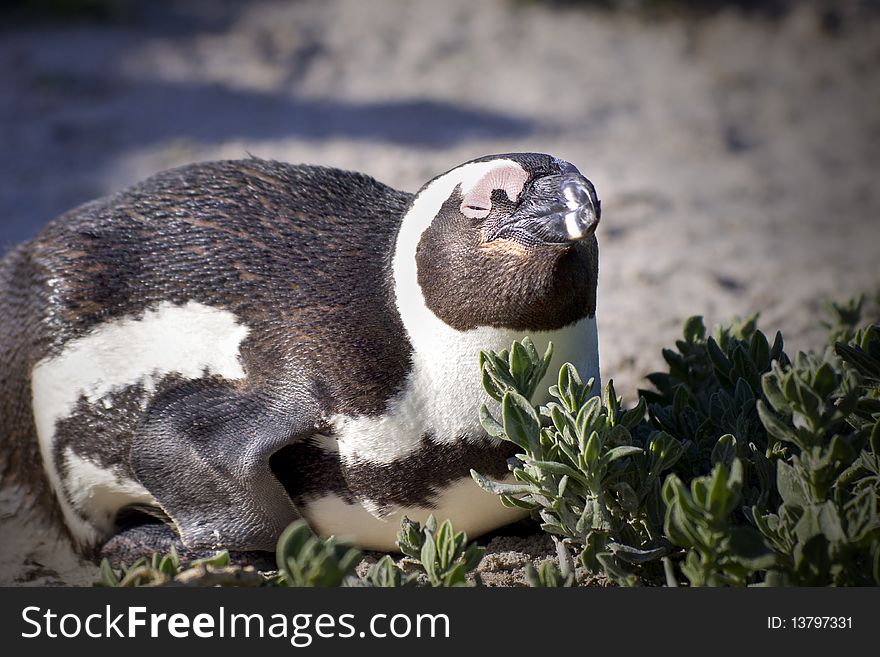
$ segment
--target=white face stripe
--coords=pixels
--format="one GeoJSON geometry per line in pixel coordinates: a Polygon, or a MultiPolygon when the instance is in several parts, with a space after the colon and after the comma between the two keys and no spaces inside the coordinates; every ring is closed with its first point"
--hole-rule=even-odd
{"type": "Polygon", "coordinates": [[[423,233],[431,224],[458,185],[465,195],[487,175],[500,167],[517,167],[526,173],[517,162],[504,158],[489,161],[465,164],[435,179],[422,190],[403,219],[397,240],[393,266],[397,308],[414,350],[413,365],[401,391],[389,402],[387,414],[379,417],[336,415],[330,418],[343,458],[367,459],[380,463],[389,463],[418,449],[425,433],[430,430],[435,440],[453,440],[460,434],[479,430],[472,408],[474,402],[485,397],[481,389],[475,389],[474,382],[479,383],[477,359],[480,348],[491,348],[495,343],[483,328],[465,333],[450,328],[428,309],[417,279],[416,250],[423,233]],[[461,367],[447,366],[457,358],[461,367]]]}
{"type": "MultiPolygon", "coordinates": [[[[231,312],[192,302],[179,306],[164,302],[139,317],[125,317],[99,326],[86,335],[66,343],[61,353],[38,362],[32,372],[32,398],[36,428],[45,469],[71,528],[82,542],[94,538],[64,498],[58,468],[54,461],[55,428],[58,421],[71,415],[83,395],[90,403],[105,402],[108,394],[140,383],[149,394],[161,378],[172,373],[192,380],[211,374],[230,379],[242,379],[245,375],[239,356],[239,347],[250,331],[247,327],[239,324],[231,312]]],[[[78,488],[86,484],[82,476],[77,483],[78,488]]]]}
{"type": "Polygon", "coordinates": [[[402,320],[412,339],[411,327],[419,327],[423,321],[430,321],[425,315],[426,311],[434,320],[439,321],[425,306],[423,295],[417,281],[416,250],[422,235],[432,222],[458,185],[461,185],[461,194],[466,194],[485,176],[500,166],[517,167],[527,174],[517,162],[502,158],[483,162],[469,163],[456,168],[431,182],[416,198],[402,221],[396,244],[393,265],[396,301],[402,320]]]}

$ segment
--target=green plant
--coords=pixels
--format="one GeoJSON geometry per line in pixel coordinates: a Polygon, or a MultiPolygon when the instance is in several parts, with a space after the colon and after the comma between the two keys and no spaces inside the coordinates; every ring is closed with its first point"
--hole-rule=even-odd
{"type": "Polygon", "coordinates": [[[848,343],[838,342],[820,356],[801,353],[789,367],[776,366],[763,380],[767,402],[759,402],[758,411],[771,436],[789,456],[777,462],[777,487],[783,503],[771,514],[752,508],[751,519],[778,552],[781,562],[777,575],[783,583],[810,585],[880,584],[880,515],[878,511],[880,456],[880,326],[874,325],[855,333],[848,343]]]}
{"type": "Polygon", "coordinates": [[[379,588],[403,587],[416,586],[418,582],[418,577],[414,574],[405,574],[390,555],[385,555],[378,561],[370,566],[366,574],[365,583],[371,586],[379,588]]]}
{"type": "Polygon", "coordinates": [[[574,572],[564,575],[553,561],[549,560],[544,560],[537,569],[529,562],[525,568],[525,578],[531,588],[551,588],[572,587],[575,583],[575,577],[574,572]]]}
{"type": "Polygon", "coordinates": [[[759,456],[767,451],[767,437],[757,412],[757,401],[761,395],[761,376],[768,371],[774,361],[784,364],[788,362],[781,333],[777,333],[771,346],[765,335],[756,328],[756,317],[736,321],[729,327],[716,327],[710,337],[700,317],[691,317],[684,324],[683,339],[676,341],[676,349],[663,349],[669,371],[647,375],[657,390],[641,390],[640,394],[647,400],[651,426],[668,432],[683,441],[686,451],[674,470],[686,480],[708,473],[717,458],[725,458],[728,467],[735,456],[758,469],[755,482],[751,476],[752,468],[747,469],[744,495],[750,503],[772,506],[771,491],[772,467],[759,456]],[[724,444],[719,447],[718,442],[726,436],[724,444]]]}
{"type": "Polygon", "coordinates": [[[675,545],[690,548],[680,568],[692,586],[745,585],[754,571],[770,568],[775,564],[775,557],[754,528],[734,523],[733,514],[742,501],[743,464],[741,460],[734,459],[730,468],[723,462],[716,463],[710,475],[693,479],[689,490],[677,475],[672,474],[664,481],[663,494],[667,507],[664,528],[666,534],[675,545]]]}
{"type": "MultiPolygon", "coordinates": [[[[771,347],[756,326],[756,317],[716,331],[707,338],[701,320],[692,317],[685,325],[685,339],[677,342],[678,352],[664,352],[670,371],[650,376],[658,391],[644,393],[649,399],[649,421],[654,427],[667,429],[689,442],[689,448],[676,470],[686,479],[703,477],[708,468],[720,463],[731,469],[735,460],[740,462],[739,503],[731,506],[727,517],[715,521],[727,524],[729,541],[710,559],[705,545],[678,535],[675,542],[702,553],[698,563],[689,552],[682,567],[690,583],[718,583],[863,584],[878,581],[877,487],[869,492],[872,470],[877,464],[877,449],[866,438],[880,420],[878,378],[871,378],[871,372],[880,373],[875,326],[857,332],[864,302],[857,300],[842,304],[828,304],[829,329],[836,348],[789,358],[784,352],[782,336],[778,332],[771,347]],[[760,532],[762,542],[755,539],[754,528],[760,532]],[[847,344],[834,338],[847,337],[847,344]]],[[[685,498],[670,491],[666,503],[673,502],[679,517],[685,498]]]]}
{"type": "Polygon", "coordinates": [[[468,544],[465,532],[455,532],[448,519],[438,527],[435,517],[429,516],[424,528],[404,517],[401,522],[397,543],[402,553],[408,556],[417,573],[405,573],[390,555],[386,555],[370,566],[362,579],[354,572],[363,557],[360,551],[337,543],[335,538],[321,538],[314,535],[305,520],[300,519],[288,526],[279,538],[276,550],[277,573],[259,573],[251,566],[244,567],[231,564],[229,552],[223,551],[209,558],[183,562],[174,547],[167,555],[153,554],[151,558],[141,558],[131,565],[114,570],[106,558],[101,562],[101,579],[96,586],[258,586],[323,587],[346,586],[401,587],[419,585],[421,576],[430,586],[449,587],[480,585],[479,577],[474,572],[486,551],[474,543],[468,544]]]}
{"type": "Polygon", "coordinates": [[[354,578],[354,570],[363,556],[358,550],[337,544],[334,538],[323,539],[314,535],[305,520],[300,519],[288,526],[279,538],[276,552],[279,574],[277,583],[285,586],[308,587],[333,587],[345,584],[350,578],[354,578]]]}
{"type": "MultiPolygon", "coordinates": [[[[602,397],[590,396],[591,381],[584,384],[571,364],[561,366],[557,384],[548,390],[554,401],[535,407],[530,400],[553,352],[539,356],[528,338],[507,351],[483,354],[480,360],[485,391],[500,403],[500,420],[484,406],[479,415],[488,434],[515,443],[521,450],[509,463],[515,482],[497,483],[472,472],[480,486],[499,495],[503,503],[531,509],[557,542],[561,576],[573,573],[569,549],[575,548],[583,566],[625,585],[655,581],[661,571],[671,586],[683,579],[692,585],[797,584],[808,585],[880,584],[880,326],[857,329],[864,307],[861,299],[844,304],[829,304],[832,348],[788,358],[779,332],[771,343],[757,327],[757,316],[708,332],[699,316],[688,319],[676,348],[662,351],[669,370],[648,375],[655,389],[644,391],[635,409],[623,410],[610,382],[602,397]]],[[[529,581],[541,583],[536,570],[529,581]]]]}
{"type": "Polygon", "coordinates": [[[141,558],[129,566],[123,564],[118,571],[113,569],[106,558],[101,562],[101,580],[97,584],[103,586],[163,586],[176,585],[199,586],[261,586],[328,587],[356,583],[357,579],[353,573],[362,556],[359,551],[337,544],[334,538],[322,539],[313,535],[305,520],[300,519],[288,526],[279,538],[276,550],[276,558],[279,571],[275,574],[261,574],[251,566],[246,567],[230,564],[230,554],[224,550],[209,558],[183,562],[174,547],[167,555],[153,554],[151,558],[141,558]]]}
{"type": "Polygon", "coordinates": [[[405,517],[402,519],[397,542],[401,552],[421,568],[431,586],[441,587],[475,586],[480,584],[479,576],[475,574],[470,580],[468,576],[477,568],[486,550],[474,543],[468,544],[466,532],[455,532],[450,521],[446,520],[438,527],[436,520],[432,514],[426,521],[424,526],[405,517]]]}
{"type": "Polygon", "coordinates": [[[828,320],[821,323],[828,331],[829,344],[833,346],[838,342],[848,342],[852,340],[864,313],[866,312],[866,301],[864,295],[850,299],[843,303],[838,303],[831,301],[826,301],[823,305],[828,320]]]}
{"type": "Polygon", "coordinates": [[[510,464],[515,483],[495,483],[473,471],[472,476],[481,487],[501,496],[503,503],[529,509],[539,516],[542,528],[555,537],[564,577],[573,572],[569,549],[576,550],[580,561],[593,572],[602,570],[621,584],[636,584],[636,569],[666,554],[670,546],[662,534],[661,475],[681,457],[681,443],[661,430],[639,435],[632,433],[645,414],[644,400],[633,409],[623,410],[611,382],[606,386],[603,399],[589,396],[593,381],[583,382],[575,368],[567,363],[559,370],[558,383],[548,391],[555,400],[535,408],[530,399],[552,356],[552,346],[540,357],[529,338],[513,344],[509,351],[481,354],[484,385],[489,395],[500,402],[500,422],[484,404],[480,411],[481,422],[489,434],[515,443],[521,450],[510,464]]]}
{"type": "Polygon", "coordinates": [[[140,558],[130,565],[122,564],[119,569],[114,569],[107,559],[103,559],[100,566],[101,579],[94,586],[115,587],[162,586],[174,585],[187,586],[262,586],[267,584],[268,578],[251,567],[234,566],[230,564],[230,554],[226,551],[221,551],[211,557],[189,561],[182,561],[174,547],[165,555],[154,554],[149,558],[140,558]]]}

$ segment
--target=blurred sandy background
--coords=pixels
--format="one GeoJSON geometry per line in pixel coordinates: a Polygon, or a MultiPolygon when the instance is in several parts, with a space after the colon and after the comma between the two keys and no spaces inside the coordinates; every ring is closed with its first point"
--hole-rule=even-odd
{"type": "MultiPolygon", "coordinates": [[[[684,317],[702,313],[710,323],[759,310],[765,330],[783,329],[790,347],[804,348],[821,339],[818,302],[880,289],[880,12],[875,1],[678,2],[671,0],[571,3],[512,0],[360,0],[129,2],[122,0],[7,0],[0,12],[0,249],[35,234],[42,224],[64,210],[170,167],[199,160],[256,156],[362,170],[389,184],[414,191],[431,177],[475,156],[504,151],[546,151],[575,163],[596,184],[602,203],[599,321],[603,375],[631,400],[644,375],[661,364],[660,349],[675,340],[684,317]]],[[[49,557],[29,556],[39,567],[49,557]]]]}

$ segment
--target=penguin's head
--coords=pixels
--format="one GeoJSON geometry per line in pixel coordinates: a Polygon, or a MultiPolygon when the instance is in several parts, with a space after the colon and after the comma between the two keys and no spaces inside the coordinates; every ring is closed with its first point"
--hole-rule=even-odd
{"type": "Polygon", "coordinates": [[[554,330],[595,314],[598,256],[595,230],[602,212],[593,184],[569,163],[545,154],[520,153],[490,156],[467,162],[430,181],[418,192],[401,226],[395,257],[395,274],[401,304],[401,277],[415,277],[425,307],[446,324],[458,330],[487,326],[525,331],[554,330]]]}

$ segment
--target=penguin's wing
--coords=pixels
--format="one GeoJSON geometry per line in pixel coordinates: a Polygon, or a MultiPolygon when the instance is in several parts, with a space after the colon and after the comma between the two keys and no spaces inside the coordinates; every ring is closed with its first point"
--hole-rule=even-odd
{"type": "Polygon", "coordinates": [[[257,391],[242,391],[227,383],[204,379],[188,382],[158,396],[151,401],[132,445],[131,460],[135,474],[176,526],[187,548],[227,548],[237,550],[274,550],[278,536],[299,515],[285,490],[270,469],[269,459],[278,449],[303,439],[314,432],[315,418],[309,413],[257,391]]]}

